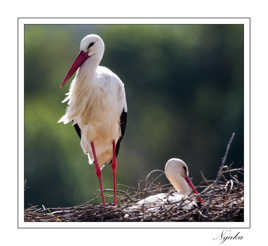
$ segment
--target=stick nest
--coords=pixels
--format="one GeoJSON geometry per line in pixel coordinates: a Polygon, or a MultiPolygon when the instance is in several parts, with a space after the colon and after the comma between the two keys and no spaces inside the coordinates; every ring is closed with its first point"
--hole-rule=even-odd
{"type": "MultiPolygon", "coordinates": [[[[175,203],[166,203],[160,206],[154,211],[143,206],[129,212],[128,208],[134,205],[138,201],[148,196],[164,192],[171,193],[175,190],[169,185],[161,185],[158,180],[163,174],[154,175],[161,170],[155,170],[149,173],[144,181],[138,183],[137,187],[133,188],[122,185],[118,185],[118,206],[113,206],[110,202],[104,207],[98,203],[97,198],[100,194],[96,194],[94,199],[80,205],[69,207],[46,208],[44,205],[40,206],[35,206],[25,209],[24,214],[24,218],[25,222],[114,222],[145,222],[188,221],[197,222],[203,221],[210,222],[220,221],[225,222],[244,221],[244,190],[243,175],[243,168],[232,168],[224,165],[218,174],[217,179],[213,180],[208,180],[201,172],[202,180],[197,188],[203,200],[202,204],[195,206],[190,209],[183,209],[183,205],[190,201],[195,201],[195,196],[193,193],[181,202],[175,203]]],[[[105,192],[106,199],[112,200],[112,189],[106,189],[105,192]]]]}

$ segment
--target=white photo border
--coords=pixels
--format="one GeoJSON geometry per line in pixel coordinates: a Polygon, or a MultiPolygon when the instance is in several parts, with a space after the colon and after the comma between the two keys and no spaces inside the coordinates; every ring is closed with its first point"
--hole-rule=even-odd
{"type": "Polygon", "coordinates": [[[18,154],[17,167],[17,229],[36,228],[76,228],[81,229],[85,228],[92,229],[147,229],[227,229],[251,229],[251,143],[251,97],[250,99],[251,88],[251,18],[247,17],[209,18],[201,18],[197,17],[181,18],[174,17],[162,18],[158,17],[152,18],[131,18],[126,17],[116,18],[87,18],[76,18],[40,17],[18,17],[17,22],[17,86],[18,109],[17,113],[18,119],[17,125],[18,135],[18,143],[17,150],[18,154]],[[152,222],[67,222],[24,222],[24,25],[28,24],[243,24],[244,26],[244,176],[244,203],[245,207],[244,212],[244,222],[152,222]]]}

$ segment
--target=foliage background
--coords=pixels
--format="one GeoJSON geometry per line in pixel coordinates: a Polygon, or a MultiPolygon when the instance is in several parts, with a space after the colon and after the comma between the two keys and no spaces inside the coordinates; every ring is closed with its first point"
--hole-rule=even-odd
{"type": "MultiPolygon", "coordinates": [[[[201,179],[200,170],[209,178],[214,178],[229,138],[232,132],[237,132],[227,161],[235,167],[243,167],[244,145],[244,35],[243,25],[230,25],[25,25],[25,133],[25,207],[35,204],[44,204],[48,206],[65,206],[78,204],[92,198],[98,188],[94,167],[87,164],[87,158],[82,152],[78,138],[72,126],[57,124],[58,119],[64,114],[66,106],[61,103],[68,89],[68,85],[60,90],[59,86],[73,60],[79,51],[79,41],[89,33],[97,33],[104,39],[106,50],[101,64],[108,67],[118,75],[125,84],[128,104],[128,123],[125,137],[121,145],[118,166],[118,183],[134,186],[152,169],[163,169],[166,161],[172,157],[180,157],[188,163],[193,182],[198,184],[201,179]]],[[[103,170],[104,188],[112,188],[112,174],[110,166],[103,170]]],[[[161,182],[168,182],[164,178],[161,182]]]]}

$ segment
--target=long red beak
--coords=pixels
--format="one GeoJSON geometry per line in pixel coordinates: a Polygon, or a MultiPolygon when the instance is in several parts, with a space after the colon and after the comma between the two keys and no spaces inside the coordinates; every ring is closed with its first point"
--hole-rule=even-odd
{"type": "Polygon", "coordinates": [[[87,53],[83,51],[81,51],[76,58],[68,72],[65,77],[63,81],[60,86],[62,88],[66,83],[72,76],[76,71],[89,57],[87,53]]]}
{"type": "MultiPolygon", "coordinates": [[[[192,189],[195,194],[198,194],[198,192],[188,176],[186,176],[185,179],[186,181],[192,189]]],[[[197,196],[197,199],[199,203],[202,203],[203,201],[201,197],[199,196],[197,196]]]]}

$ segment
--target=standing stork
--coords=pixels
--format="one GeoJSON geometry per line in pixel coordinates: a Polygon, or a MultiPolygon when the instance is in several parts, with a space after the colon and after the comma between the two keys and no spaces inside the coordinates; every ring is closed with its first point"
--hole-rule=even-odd
{"type": "Polygon", "coordinates": [[[99,65],[102,59],[104,52],[104,43],[100,36],[93,34],[89,34],[82,39],[80,43],[80,52],[66,75],[61,85],[62,88],[75,72],[77,72],[71,84],[69,92],[63,102],[68,102],[68,106],[65,115],[57,122],[67,124],[71,121],[81,141],[80,143],[84,153],[88,155],[89,165],[94,162],[99,183],[102,201],[105,207],[105,201],[102,182],[101,171],[105,164],[112,163],[113,179],[114,205],[117,205],[116,192],[116,180],[117,158],[119,151],[120,143],[124,135],[127,119],[127,105],[124,85],[118,76],[109,69],[99,65]]]}

